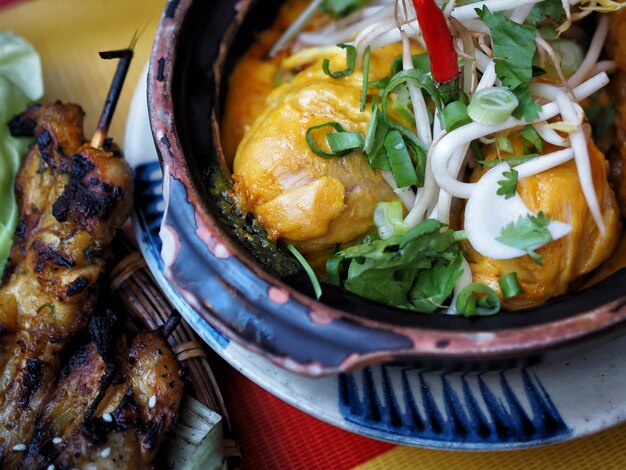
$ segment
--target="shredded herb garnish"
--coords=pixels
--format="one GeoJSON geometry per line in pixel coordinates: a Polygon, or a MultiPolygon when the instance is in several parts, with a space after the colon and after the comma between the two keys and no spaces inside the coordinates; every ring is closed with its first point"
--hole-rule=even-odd
{"type": "Polygon", "coordinates": [[[509,170],[511,171],[506,171],[501,174],[506,178],[497,182],[500,187],[497,191],[497,195],[505,196],[505,199],[509,199],[513,197],[516,193],[518,181],[518,172],[514,169],[509,170]]]}
{"type": "Polygon", "coordinates": [[[529,83],[533,77],[533,60],[536,50],[535,36],[536,32],[535,28],[521,25],[507,18],[503,12],[492,13],[485,5],[482,9],[476,9],[479,16],[490,29],[492,40],[495,66],[497,75],[505,86],[512,90],[529,83]]]}
{"type": "Polygon", "coordinates": [[[322,68],[325,74],[335,79],[351,75],[354,71],[356,62],[356,48],[353,46],[345,44],[338,44],[336,46],[346,50],[346,61],[347,67],[343,70],[334,72],[330,70],[330,60],[327,58],[324,59],[322,63],[322,68]]]}
{"type": "Polygon", "coordinates": [[[402,136],[397,130],[391,130],[385,137],[384,145],[387,153],[392,172],[398,188],[404,188],[413,185],[417,185],[418,182],[414,166],[409,152],[402,136]]]}
{"type": "Polygon", "coordinates": [[[502,292],[504,298],[508,299],[524,293],[524,292],[518,280],[517,273],[515,272],[510,272],[498,278],[498,283],[502,292]]]}
{"type": "Polygon", "coordinates": [[[324,158],[332,158],[343,157],[353,150],[362,148],[364,144],[363,136],[357,132],[347,132],[342,125],[336,122],[328,122],[326,123],[314,126],[308,129],[305,136],[309,148],[317,155],[324,158]],[[329,153],[319,147],[314,138],[314,131],[325,128],[333,129],[337,132],[330,132],[326,134],[326,138],[330,151],[329,153]]]}
{"type": "Polygon", "coordinates": [[[318,279],[310,265],[303,256],[293,245],[289,244],[287,248],[293,255],[300,264],[305,271],[309,278],[312,284],[317,300],[319,300],[322,294],[321,286],[318,279]]]}
{"type": "Polygon", "coordinates": [[[498,133],[496,136],[496,144],[500,153],[501,152],[512,154],[514,151],[514,147],[511,141],[506,134],[502,133],[498,133]]]}
{"type": "Polygon", "coordinates": [[[529,85],[522,85],[513,91],[518,100],[519,104],[511,115],[517,119],[524,119],[528,122],[532,121],[538,118],[541,107],[537,102],[535,102],[530,92],[529,85]]]}
{"type": "Polygon", "coordinates": [[[368,88],[380,89],[384,89],[390,81],[390,77],[388,76],[387,76],[382,77],[382,78],[368,82],[368,88]]]}
{"type": "Polygon", "coordinates": [[[496,292],[485,284],[474,283],[465,287],[459,295],[455,306],[458,313],[467,317],[476,316],[486,316],[495,314],[500,311],[500,300],[496,292]]]}
{"type": "Polygon", "coordinates": [[[389,305],[422,312],[431,312],[440,307],[451,294],[455,284],[462,274],[460,249],[454,238],[454,232],[435,220],[429,219],[424,221],[404,234],[385,240],[378,239],[337,252],[327,261],[327,271],[330,281],[360,296],[389,305]],[[348,269],[341,269],[346,262],[348,269]]]}
{"type": "Polygon", "coordinates": [[[532,125],[526,125],[523,130],[519,132],[516,136],[523,138],[524,148],[524,153],[527,154],[531,153],[531,148],[535,148],[540,154],[543,149],[544,142],[539,134],[532,125]]]}
{"type": "Polygon", "coordinates": [[[459,100],[457,100],[447,104],[442,113],[442,117],[443,127],[449,132],[472,122],[472,120],[468,113],[466,104],[459,100]]]}
{"type": "Polygon", "coordinates": [[[550,218],[541,211],[535,216],[531,215],[521,216],[514,222],[510,223],[503,228],[500,236],[496,239],[503,243],[527,252],[538,266],[543,266],[542,257],[535,252],[536,249],[552,241],[553,237],[547,227],[550,222],[550,218]]]}
{"type": "Polygon", "coordinates": [[[371,49],[369,45],[366,49],[364,56],[363,75],[363,81],[361,98],[360,105],[360,110],[362,113],[365,109],[368,93],[369,76],[371,49]]]}
{"type": "Polygon", "coordinates": [[[564,19],[566,14],[561,0],[543,0],[535,5],[526,19],[526,23],[532,26],[538,26],[548,20],[559,23],[564,19]]]}
{"type": "MultiPolygon", "coordinates": [[[[430,60],[427,53],[418,54],[412,55],[412,62],[413,68],[421,71],[426,74],[430,73],[430,60]]],[[[403,70],[403,55],[398,55],[393,61],[391,66],[392,76],[395,75],[403,70]]]]}
{"type": "Polygon", "coordinates": [[[374,95],[372,103],[372,117],[369,124],[364,146],[364,154],[369,164],[372,169],[379,169],[387,171],[391,170],[389,161],[384,144],[385,138],[390,129],[380,116],[380,109],[378,105],[378,98],[374,95]]]}

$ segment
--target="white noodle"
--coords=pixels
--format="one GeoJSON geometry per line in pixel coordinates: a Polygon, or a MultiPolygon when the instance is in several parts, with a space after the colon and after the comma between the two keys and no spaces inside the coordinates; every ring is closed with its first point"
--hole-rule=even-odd
{"type": "Polygon", "coordinates": [[[565,138],[560,135],[545,122],[541,122],[539,123],[533,124],[533,126],[543,140],[551,144],[556,146],[563,147],[569,145],[569,139],[565,138]]]}
{"type": "Polygon", "coordinates": [[[570,87],[578,86],[591,72],[593,68],[596,64],[601,53],[605,41],[608,34],[609,20],[608,15],[601,15],[592,40],[586,55],[578,70],[569,78],[568,83],[570,87]]]}
{"type": "MultiPolygon", "coordinates": [[[[480,124],[475,122],[461,127],[443,136],[438,142],[433,144],[434,150],[430,152],[432,161],[432,171],[439,186],[455,197],[468,198],[472,191],[472,184],[459,181],[449,173],[448,168],[449,160],[458,147],[484,136],[512,128],[524,126],[528,123],[511,117],[501,124],[493,126],[480,124]]],[[[601,73],[573,90],[577,101],[584,99],[608,84],[609,79],[606,73],[601,73]]],[[[546,121],[556,116],[560,111],[559,105],[554,102],[544,105],[541,109],[538,118],[529,123],[546,121]]]]}
{"type": "Polygon", "coordinates": [[[583,130],[578,121],[580,117],[577,112],[571,101],[563,90],[555,86],[544,84],[533,84],[531,87],[532,91],[538,95],[546,98],[556,100],[563,118],[575,126],[576,130],[570,134],[570,140],[574,154],[581,188],[590,211],[602,236],[606,234],[606,228],[602,214],[594,187],[587,141],[583,130]]]}
{"type": "MultiPolygon", "coordinates": [[[[432,136],[429,123],[428,110],[421,89],[416,86],[411,80],[407,84],[415,117],[417,134],[420,140],[428,147],[432,142],[432,136]]],[[[405,32],[401,31],[403,50],[403,70],[414,70],[409,39],[405,32]]]]}
{"type": "Polygon", "coordinates": [[[528,5],[533,5],[541,2],[544,0],[517,0],[513,2],[510,0],[485,0],[458,7],[452,12],[451,16],[461,21],[478,18],[478,14],[476,13],[476,9],[482,9],[485,5],[492,12],[505,11],[528,5]]]}
{"type": "Polygon", "coordinates": [[[299,41],[308,46],[334,45],[338,43],[345,42],[351,40],[368,25],[383,19],[389,18],[389,9],[386,5],[381,7],[369,8],[363,13],[366,18],[362,20],[342,29],[335,30],[336,26],[333,22],[332,28],[328,27],[314,33],[310,32],[304,32],[299,35],[299,41]]]}
{"type": "Polygon", "coordinates": [[[400,189],[398,188],[392,173],[389,171],[382,171],[381,173],[383,177],[388,184],[396,194],[405,207],[405,208],[409,210],[413,207],[415,200],[415,194],[410,188],[400,189]]]}

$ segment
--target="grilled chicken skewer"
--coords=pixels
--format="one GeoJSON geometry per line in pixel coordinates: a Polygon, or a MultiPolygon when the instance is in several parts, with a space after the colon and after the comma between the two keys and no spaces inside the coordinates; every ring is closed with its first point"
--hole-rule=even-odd
{"type": "Polygon", "coordinates": [[[130,169],[118,153],[111,149],[101,149],[85,144],[82,129],[83,114],[78,106],[57,103],[44,107],[33,107],[12,121],[12,132],[17,135],[33,135],[36,139],[16,179],[16,190],[21,219],[0,292],[0,326],[5,344],[14,343],[10,355],[4,354],[0,379],[0,460],[10,467],[22,458],[20,451],[32,436],[36,418],[51,395],[59,367],[59,356],[69,338],[85,326],[96,301],[97,285],[104,270],[106,250],[116,232],[128,217],[131,205],[132,179],[130,169]]]}
{"type": "Polygon", "coordinates": [[[178,363],[167,343],[162,329],[140,334],[128,345],[125,334],[115,335],[121,328],[111,321],[112,312],[103,317],[95,317],[89,326],[94,340],[75,355],[63,371],[57,389],[38,420],[34,438],[27,448],[23,468],[44,467],[52,461],[57,468],[84,468],[89,465],[99,468],[114,469],[148,468],[155,455],[158,445],[175,422],[184,388],[178,363]]]}

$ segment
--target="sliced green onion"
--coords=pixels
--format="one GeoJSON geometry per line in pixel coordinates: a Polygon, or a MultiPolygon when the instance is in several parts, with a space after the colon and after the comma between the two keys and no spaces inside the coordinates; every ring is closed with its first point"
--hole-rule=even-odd
{"type": "MultiPolygon", "coordinates": [[[[560,66],[562,71],[566,77],[569,77],[575,73],[580,67],[584,59],[584,51],[580,44],[572,40],[566,39],[556,39],[549,42],[556,54],[560,60],[560,66]]],[[[553,76],[556,76],[556,72],[554,68],[554,65],[549,59],[546,64],[546,68],[548,73],[553,76]]]]}
{"type": "Polygon", "coordinates": [[[449,132],[472,122],[472,120],[468,115],[466,106],[462,101],[458,100],[450,103],[446,106],[441,114],[444,128],[449,132]]]}
{"type": "Polygon", "coordinates": [[[512,113],[517,107],[519,103],[515,94],[508,89],[503,87],[492,87],[488,88],[484,88],[476,92],[467,108],[469,116],[476,122],[487,125],[495,125],[500,124],[510,117],[512,113]]]}
{"type": "Polygon", "coordinates": [[[384,89],[390,81],[390,77],[388,76],[387,76],[382,77],[382,78],[368,82],[368,88],[384,89]]]}
{"type": "Polygon", "coordinates": [[[378,105],[378,98],[374,95],[372,102],[372,115],[368,127],[366,135],[363,149],[364,153],[369,155],[374,149],[376,141],[376,131],[378,126],[380,113],[378,105]]]}
{"type": "Polygon", "coordinates": [[[393,119],[389,114],[388,110],[389,94],[399,86],[408,82],[412,82],[417,86],[425,90],[430,96],[439,110],[444,109],[436,87],[431,77],[428,76],[419,70],[415,69],[400,72],[393,76],[383,92],[381,99],[382,103],[381,111],[383,119],[390,128],[398,130],[408,142],[409,145],[417,157],[424,160],[424,169],[425,167],[425,159],[427,150],[423,143],[419,140],[415,133],[393,119]]]}
{"type": "MultiPolygon", "coordinates": [[[[425,73],[430,73],[430,61],[427,53],[412,55],[412,60],[413,68],[421,71],[425,73]]],[[[399,55],[392,61],[392,75],[396,74],[403,70],[403,55],[399,55]]]]}
{"type": "Polygon", "coordinates": [[[405,188],[418,183],[414,166],[402,135],[396,130],[391,130],[387,135],[385,139],[384,145],[387,152],[391,169],[398,188],[405,188]]]}
{"type": "Polygon", "coordinates": [[[396,91],[396,95],[392,105],[394,110],[413,127],[415,124],[415,117],[414,113],[412,109],[412,104],[409,91],[407,86],[403,83],[396,91]]]}
{"type": "Polygon", "coordinates": [[[334,154],[339,155],[344,155],[355,149],[362,149],[364,142],[363,136],[358,132],[336,132],[332,133],[328,133],[326,137],[329,147],[334,154]]]}
{"type": "Polygon", "coordinates": [[[427,150],[425,146],[413,132],[394,120],[389,114],[388,109],[388,98],[390,93],[400,85],[411,81],[428,92],[438,109],[442,109],[442,104],[436,87],[431,77],[428,76],[419,70],[415,69],[413,70],[403,71],[393,76],[383,93],[381,98],[382,102],[381,110],[383,119],[387,126],[392,129],[397,130],[403,137],[411,150],[416,161],[416,166],[417,186],[421,188],[424,184],[425,178],[426,158],[427,150]]]}
{"type": "Polygon", "coordinates": [[[400,236],[407,232],[410,229],[403,223],[403,205],[398,201],[392,201],[390,202],[382,202],[377,204],[374,211],[373,218],[374,224],[376,225],[379,237],[383,240],[387,240],[393,237],[400,236]]]}
{"type": "Polygon", "coordinates": [[[370,61],[371,49],[369,45],[365,50],[364,59],[364,64],[362,92],[361,96],[360,107],[360,112],[363,112],[365,109],[368,93],[369,74],[370,66],[370,61]]]}
{"type": "Polygon", "coordinates": [[[386,124],[380,117],[380,112],[378,104],[378,98],[374,95],[372,103],[372,117],[369,124],[366,136],[363,150],[369,164],[372,169],[381,169],[387,171],[391,171],[391,169],[384,145],[385,138],[390,128],[386,124]]]}
{"type": "Polygon", "coordinates": [[[474,316],[486,316],[495,314],[500,311],[500,300],[497,294],[494,290],[483,284],[475,283],[468,285],[462,290],[457,299],[456,306],[457,312],[467,317],[474,316]]]}
{"type": "Polygon", "coordinates": [[[310,149],[317,155],[324,158],[335,158],[347,155],[350,151],[358,148],[362,148],[363,144],[363,138],[360,133],[354,132],[346,132],[341,124],[334,122],[329,122],[309,128],[306,133],[306,141],[310,149]],[[313,136],[313,132],[328,127],[333,129],[337,132],[326,134],[326,139],[331,151],[330,153],[323,150],[317,145],[313,136]]]}
{"type": "Polygon", "coordinates": [[[524,293],[522,287],[520,286],[516,272],[509,272],[499,278],[498,282],[501,289],[503,295],[505,299],[508,299],[524,293]]]}
{"type": "Polygon", "coordinates": [[[327,58],[324,59],[322,63],[322,67],[325,74],[335,79],[350,75],[354,72],[356,60],[356,48],[353,46],[345,44],[338,44],[336,46],[346,50],[346,59],[347,65],[346,69],[334,72],[330,70],[330,60],[327,58]]]}
{"type": "Polygon", "coordinates": [[[496,136],[496,143],[500,151],[511,154],[515,151],[512,143],[506,134],[502,133],[498,133],[496,136]]]}
{"type": "Polygon", "coordinates": [[[297,249],[293,245],[289,244],[288,249],[302,266],[309,278],[312,284],[317,300],[319,300],[322,294],[321,286],[318,279],[311,266],[297,249]]]}

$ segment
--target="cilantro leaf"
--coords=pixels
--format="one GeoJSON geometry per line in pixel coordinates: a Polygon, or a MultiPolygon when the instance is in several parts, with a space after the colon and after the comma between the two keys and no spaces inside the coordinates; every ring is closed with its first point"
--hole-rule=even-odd
{"type": "Polygon", "coordinates": [[[540,211],[536,216],[531,215],[521,216],[514,222],[510,223],[503,228],[500,235],[497,240],[505,244],[527,252],[539,266],[543,265],[541,256],[534,252],[534,250],[554,240],[551,234],[547,227],[550,222],[550,218],[540,211]]]}
{"type": "Polygon", "coordinates": [[[525,154],[530,153],[530,147],[535,147],[540,154],[542,152],[543,148],[544,141],[539,134],[532,125],[526,125],[523,130],[518,133],[517,136],[522,137],[524,144],[524,150],[525,154]]]}
{"type": "Polygon", "coordinates": [[[497,191],[497,195],[501,195],[508,199],[513,197],[516,193],[518,181],[518,172],[514,169],[510,170],[502,173],[505,178],[506,179],[498,181],[498,185],[501,187],[497,191]]]}
{"type": "Polygon", "coordinates": [[[528,85],[524,85],[517,88],[514,92],[518,100],[519,104],[512,114],[517,119],[524,119],[528,122],[532,121],[538,118],[541,108],[539,104],[535,102],[530,92],[530,89],[528,85]]]}
{"type": "Polygon", "coordinates": [[[561,0],[545,0],[535,5],[534,6],[527,18],[526,23],[532,26],[537,26],[549,19],[557,23],[562,21],[566,14],[561,0]]]}
{"type": "Polygon", "coordinates": [[[477,14],[490,29],[494,54],[496,74],[505,86],[513,90],[530,82],[533,76],[533,60],[536,50],[535,38],[536,32],[534,28],[521,25],[510,20],[501,12],[492,13],[485,5],[482,9],[476,9],[477,14]]]}
{"type": "Polygon", "coordinates": [[[427,219],[404,234],[386,240],[374,239],[338,252],[329,258],[327,265],[327,272],[330,281],[338,285],[342,285],[351,292],[366,298],[389,305],[421,312],[431,312],[444,302],[450,294],[461,272],[460,266],[461,256],[459,245],[454,239],[454,232],[433,219],[427,219]],[[342,279],[341,269],[344,263],[348,264],[346,278],[342,279]]]}

